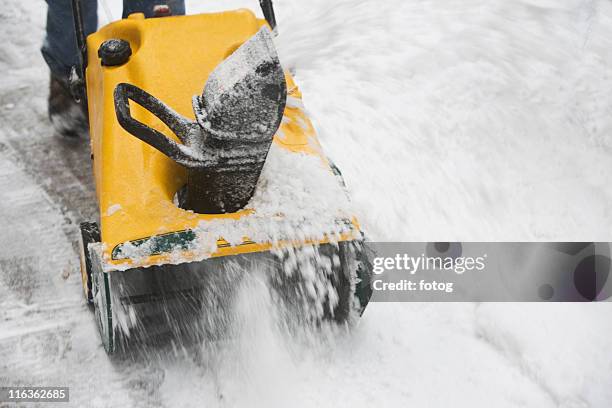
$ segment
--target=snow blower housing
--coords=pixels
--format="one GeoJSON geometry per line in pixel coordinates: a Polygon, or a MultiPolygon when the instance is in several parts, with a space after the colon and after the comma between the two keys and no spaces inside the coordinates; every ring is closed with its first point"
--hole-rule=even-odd
{"type": "Polygon", "coordinates": [[[284,254],[296,248],[316,247],[333,261],[325,272],[338,293],[325,313],[337,321],[347,320],[350,310],[362,311],[371,296],[368,264],[359,248],[363,237],[356,219],[339,205],[346,197],[338,173],[322,152],[311,123],[302,108],[300,92],[289,74],[283,72],[273,44],[269,25],[246,9],[219,13],[146,19],[139,13],[108,25],[88,37],[84,79],[86,85],[94,175],[100,212],[100,223],[82,223],[81,265],[84,288],[88,300],[93,303],[104,346],[109,353],[118,347],[118,332],[129,332],[129,327],[146,326],[168,318],[168,304],[178,305],[180,316],[200,310],[207,294],[206,280],[219,273],[224,262],[237,263],[247,267],[255,262],[282,267],[284,254]],[[344,198],[332,198],[335,190],[341,191],[344,198]]]}

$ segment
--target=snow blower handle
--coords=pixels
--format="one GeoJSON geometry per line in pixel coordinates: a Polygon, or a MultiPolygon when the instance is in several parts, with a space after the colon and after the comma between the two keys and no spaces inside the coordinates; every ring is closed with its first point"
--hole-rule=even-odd
{"type": "Polygon", "coordinates": [[[192,127],[197,126],[171,109],[166,105],[150,94],[138,87],[127,83],[121,83],[115,88],[114,97],[116,114],[119,124],[129,133],[155,148],[176,162],[188,168],[199,167],[203,165],[201,158],[197,158],[192,149],[186,145],[177,143],[160,132],[132,118],[129,101],[132,100],[153,114],[171,129],[184,143],[185,139],[192,127]]]}
{"type": "Polygon", "coordinates": [[[81,4],[81,0],[72,0],[71,4],[73,19],[73,25],[76,41],[75,45],[76,45],[78,52],[77,62],[75,66],[70,67],[70,72],[67,79],[73,99],[78,103],[86,99],[85,70],[87,66],[87,48],[85,31],[83,21],[81,4]]]}
{"type": "Polygon", "coordinates": [[[276,32],[276,28],[277,26],[274,9],[273,5],[272,0],[259,0],[261,8],[265,18],[273,32],[276,32]]]}

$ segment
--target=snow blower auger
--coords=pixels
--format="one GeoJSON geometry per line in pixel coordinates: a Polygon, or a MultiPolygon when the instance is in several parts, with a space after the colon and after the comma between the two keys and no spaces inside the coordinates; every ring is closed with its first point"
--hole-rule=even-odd
{"type": "Polygon", "coordinates": [[[93,304],[103,344],[109,354],[133,342],[149,342],[154,336],[203,336],[209,327],[222,325],[215,313],[226,306],[238,270],[262,268],[270,272],[272,287],[283,289],[283,301],[303,306],[317,297],[321,301],[312,309],[318,318],[344,322],[363,311],[370,298],[370,266],[362,244],[364,237],[350,209],[340,173],[322,152],[311,123],[302,108],[301,95],[290,74],[283,72],[271,37],[275,24],[271,1],[261,1],[266,20],[258,20],[250,10],[238,10],[219,13],[144,19],[144,14],[132,14],[126,19],[111,23],[84,39],[78,0],[73,0],[77,41],[84,61],[73,69],[71,83],[76,97],[87,101],[90,121],[91,150],[99,210],[99,223],[81,223],[81,268],[86,299],[93,304]]]}

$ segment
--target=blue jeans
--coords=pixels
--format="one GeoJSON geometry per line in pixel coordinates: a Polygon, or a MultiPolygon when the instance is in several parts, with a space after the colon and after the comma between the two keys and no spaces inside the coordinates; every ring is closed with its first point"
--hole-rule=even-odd
{"type": "MultiPolygon", "coordinates": [[[[46,30],[46,36],[41,51],[53,75],[63,80],[67,79],[72,66],[78,63],[78,53],[73,23],[71,0],[47,0],[48,8],[46,30]]],[[[152,17],[154,5],[166,4],[170,6],[173,15],[185,14],[184,0],[123,0],[123,17],[135,12],[143,12],[146,17],[152,17]]],[[[88,35],[96,31],[98,22],[97,15],[97,0],[80,0],[81,2],[85,34],[88,35]]]]}

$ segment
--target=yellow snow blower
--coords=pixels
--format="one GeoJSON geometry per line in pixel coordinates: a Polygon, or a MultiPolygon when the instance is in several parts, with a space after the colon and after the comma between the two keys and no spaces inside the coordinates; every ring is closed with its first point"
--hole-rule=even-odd
{"type": "Polygon", "coordinates": [[[314,308],[316,316],[341,323],[362,312],[371,296],[369,263],[362,247],[363,235],[350,207],[339,170],[324,156],[311,123],[302,106],[300,92],[290,74],[283,71],[273,43],[274,14],[270,0],[261,2],[266,20],[260,20],[249,10],[147,19],[140,12],[106,26],[84,38],[79,0],[73,0],[75,26],[82,62],[72,70],[71,87],[75,97],[87,102],[90,124],[91,151],[99,210],[99,222],[81,223],[81,267],[85,297],[93,305],[103,344],[109,354],[133,341],[145,341],[153,334],[193,332],[194,321],[208,321],[200,313],[212,313],[223,305],[236,268],[246,271],[256,268],[268,269],[276,287],[282,288],[284,301],[298,303],[306,299],[324,299],[314,308]]]}

